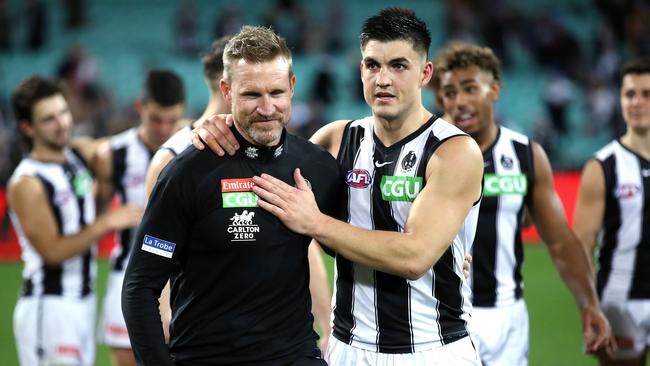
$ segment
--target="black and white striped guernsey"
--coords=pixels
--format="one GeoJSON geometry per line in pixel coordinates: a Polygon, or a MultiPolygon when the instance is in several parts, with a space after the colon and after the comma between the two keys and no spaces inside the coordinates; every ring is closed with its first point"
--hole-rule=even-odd
{"type": "Polygon", "coordinates": [[[473,256],[471,279],[473,293],[472,304],[478,307],[499,307],[513,304],[523,296],[523,284],[521,270],[523,259],[523,250],[521,234],[521,224],[525,205],[531,199],[534,180],[534,170],[531,143],[527,137],[505,127],[499,127],[497,137],[493,145],[483,152],[484,168],[483,196],[479,214],[477,230],[472,248],[473,256]]]}
{"type": "Polygon", "coordinates": [[[596,159],[602,164],[605,180],[605,209],[602,229],[599,236],[597,287],[601,299],[620,301],[631,299],[650,299],[650,193],[650,162],[615,140],[604,147],[596,153],[596,159]]]}
{"type": "MultiPolygon", "coordinates": [[[[450,247],[433,267],[420,279],[412,281],[353,263],[340,256],[336,256],[335,300],[333,334],[339,340],[356,347],[382,353],[410,353],[429,349],[455,341],[467,335],[466,317],[471,307],[468,297],[469,289],[462,272],[463,260],[473,240],[478,212],[478,204],[476,202],[450,247]]],[[[357,227],[402,232],[412,203],[426,183],[425,177],[427,163],[437,148],[449,138],[466,134],[444,120],[433,117],[423,126],[396,144],[386,148],[374,135],[372,116],[350,123],[346,126],[338,158],[339,163],[346,173],[347,190],[344,190],[342,219],[357,227]]]]}
{"type": "MultiPolygon", "coordinates": [[[[23,159],[13,173],[12,179],[21,176],[29,176],[38,178],[43,186],[56,221],[58,233],[62,236],[70,236],[79,233],[82,229],[95,221],[95,204],[92,188],[92,177],[83,158],[74,150],[65,151],[66,162],[62,163],[43,162],[29,158],[23,159]]],[[[9,213],[17,233],[22,252],[21,256],[24,263],[22,296],[58,295],[69,298],[79,298],[92,293],[96,276],[96,249],[94,245],[86,252],[68,259],[57,265],[47,265],[27,238],[15,213],[11,209],[9,213]]]]}
{"type": "MultiPolygon", "coordinates": [[[[112,137],[110,142],[113,156],[113,184],[120,203],[129,203],[145,206],[145,177],[153,153],[145,145],[138,135],[138,128],[134,127],[112,137]]],[[[126,229],[116,233],[116,244],[111,254],[111,269],[117,271],[121,271],[125,269],[130,252],[130,244],[134,229],[126,229]]]]}

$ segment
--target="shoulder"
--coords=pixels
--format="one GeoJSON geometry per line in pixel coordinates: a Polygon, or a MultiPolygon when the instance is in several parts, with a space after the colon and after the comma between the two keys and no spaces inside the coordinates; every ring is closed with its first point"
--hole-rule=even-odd
{"type": "Polygon", "coordinates": [[[333,156],[337,156],[346,127],[352,122],[349,120],[338,120],[327,124],[319,129],[310,139],[310,141],[323,147],[333,156]]]}
{"type": "Polygon", "coordinates": [[[614,155],[621,147],[620,143],[616,140],[614,140],[609,143],[600,149],[595,153],[595,159],[596,159],[602,162],[603,161],[614,155]]]}
{"type": "Polygon", "coordinates": [[[238,157],[225,156],[221,158],[208,149],[202,150],[195,149],[192,145],[171,160],[161,175],[161,179],[174,179],[180,181],[188,181],[194,184],[206,177],[212,172],[227,165],[238,157]]]}
{"type": "Polygon", "coordinates": [[[21,203],[26,198],[37,199],[44,193],[45,189],[40,179],[35,175],[25,174],[22,173],[18,174],[14,174],[7,183],[7,195],[11,205],[14,206],[21,203]]]}
{"type": "Polygon", "coordinates": [[[329,152],[322,146],[314,143],[310,140],[305,139],[299,136],[288,134],[287,137],[290,144],[289,151],[290,155],[294,158],[298,158],[302,160],[307,159],[315,159],[315,162],[326,161],[331,161],[335,162],[335,160],[329,152]]]}
{"type": "Polygon", "coordinates": [[[477,171],[482,173],[483,167],[483,160],[481,151],[475,140],[466,134],[449,136],[444,143],[439,146],[429,160],[427,170],[438,167],[445,168],[457,167],[462,170],[468,169],[477,171]]]}
{"type": "Polygon", "coordinates": [[[288,137],[290,143],[289,150],[290,159],[296,162],[299,167],[320,173],[322,172],[323,176],[329,176],[336,177],[339,170],[339,165],[330,152],[323,147],[315,144],[303,138],[289,134],[288,137]]]}
{"type": "Polygon", "coordinates": [[[523,144],[530,144],[532,141],[525,135],[521,133],[504,126],[498,126],[500,133],[500,139],[505,139],[523,144]]]}
{"type": "Polygon", "coordinates": [[[169,150],[175,154],[179,154],[188,147],[191,143],[191,132],[192,130],[190,126],[185,126],[179,130],[173,135],[161,146],[160,150],[169,150]]]}
{"type": "Polygon", "coordinates": [[[117,149],[118,148],[123,147],[131,143],[137,139],[137,128],[133,127],[126,130],[110,137],[110,144],[113,148],[117,149]]]}

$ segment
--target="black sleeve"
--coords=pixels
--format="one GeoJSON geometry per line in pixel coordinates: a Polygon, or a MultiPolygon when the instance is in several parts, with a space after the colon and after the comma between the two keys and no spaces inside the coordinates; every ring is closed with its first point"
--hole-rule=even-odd
{"type": "Polygon", "coordinates": [[[187,245],[187,239],[193,212],[192,208],[193,202],[191,178],[178,167],[177,161],[173,161],[163,173],[153,191],[143,218],[132,243],[132,251],[125,275],[122,292],[122,308],[132,346],[138,365],[173,365],[168,348],[164,340],[158,299],[162,290],[178,262],[180,256],[187,245]]]}
{"type": "MultiPolygon", "coordinates": [[[[341,198],[345,183],[342,177],[342,170],[337,161],[333,159],[329,153],[325,153],[327,154],[317,161],[322,162],[318,170],[321,175],[316,179],[318,186],[319,192],[316,197],[319,210],[326,215],[339,219],[342,205],[341,198]]],[[[325,245],[320,246],[327,255],[334,257],[336,253],[325,245]]]]}

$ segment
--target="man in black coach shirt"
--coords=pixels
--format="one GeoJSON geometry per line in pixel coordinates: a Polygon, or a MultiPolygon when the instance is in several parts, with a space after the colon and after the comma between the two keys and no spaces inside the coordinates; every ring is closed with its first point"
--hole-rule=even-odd
{"type": "Polygon", "coordinates": [[[227,364],[287,365],[322,365],[312,324],[307,251],[311,238],[293,233],[272,215],[258,207],[251,178],[267,173],[293,184],[295,167],[310,182],[319,205],[332,215],[336,205],[340,179],[338,164],[326,151],[286,132],[284,128],[290,117],[295,81],[291,65],[291,54],[283,40],[267,28],[246,26],[227,43],[224,53],[224,77],[220,85],[226,101],[231,103],[235,125],[234,132],[241,148],[235,156],[223,158],[191,148],[180,155],[164,170],[154,189],[144,217],[135,237],[134,250],[126,271],[122,306],[133,349],[140,365],[204,365],[227,364]],[[157,298],[169,277],[172,285],[171,296],[172,316],[170,346],[164,342],[157,298]]]}

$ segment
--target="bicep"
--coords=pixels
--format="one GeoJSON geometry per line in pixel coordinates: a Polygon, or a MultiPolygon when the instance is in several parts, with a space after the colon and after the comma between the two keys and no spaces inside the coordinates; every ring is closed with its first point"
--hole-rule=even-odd
{"type": "Polygon", "coordinates": [[[427,183],[411,206],[405,229],[405,233],[410,233],[424,240],[433,237],[442,237],[443,241],[450,243],[459,231],[469,211],[480,195],[482,172],[482,157],[478,146],[469,145],[465,138],[457,138],[440,147],[438,152],[432,157],[427,166],[427,183]]]}
{"type": "Polygon", "coordinates": [[[142,221],[135,234],[131,256],[128,267],[128,280],[131,285],[152,288],[159,292],[163,287],[186,245],[188,226],[191,220],[187,207],[187,203],[182,194],[178,191],[179,187],[172,187],[176,182],[163,181],[155,188],[145,211],[142,221]]]}
{"type": "Polygon", "coordinates": [[[590,252],[595,244],[597,234],[600,230],[602,224],[605,208],[605,180],[601,165],[598,161],[594,160],[588,162],[583,171],[580,182],[580,186],[574,214],[574,229],[576,234],[587,248],[590,252]]]}
{"type": "Polygon", "coordinates": [[[52,244],[54,238],[56,238],[60,235],[54,214],[49,204],[49,200],[42,184],[34,177],[20,177],[17,181],[11,184],[8,190],[9,205],[15,213],[27,238],[37,251],[42,254],[44,250],[44,246],[52,244]]]}
{"type": "Polygon", "coordinates": [[[532,208],[531,213],[535,224],[542,238],[547,244],[556,241],[557,237],[566,233],[566,229],[569,229],[562,203],[555,190],[551,165],[544,151],[538,144],[533,143],[534,175],[535,183],[533,187],[532,198],[532,208]]]}

